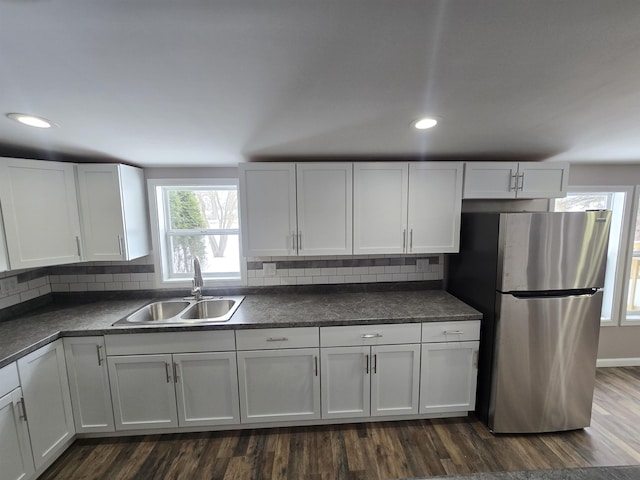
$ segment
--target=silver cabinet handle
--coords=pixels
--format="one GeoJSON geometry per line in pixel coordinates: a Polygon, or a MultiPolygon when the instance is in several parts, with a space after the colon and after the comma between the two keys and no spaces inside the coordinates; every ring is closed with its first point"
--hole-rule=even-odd
{"type": "Polygon", "coordinates": [[[165,362],[166,380],[167,384],[171,382],[171,377],[170,368],[171,368],[170,364],[165,362]]]}
{"type": "Polygon", "coordinates": [[[178,364],[174,362],[173,365],[174,383],[178,383],[179,379],[179,368],[178,364]]]}
{"type": "Polygon", "coordinates": [[[519,184],[518,188],[521,192],[523,190],[524,182],[524,173],[523,173],[519,175],[518,174],[519,184]]]}
{"type": "Polygon", "coordinates": [[[518,177],[517,173],[513,174],[513,172],[510,176],[509,191],[517,191],[518,189],[518,177]]]}
{"type": "Polygon", "coordinates": [[[478,350],[474,350],[473,355],[473,364],[474,368],[478,368],[478,350]]]}
{"type": "Polygon", "coordinates": [[[365,368],[366,374],[369,374],[369,354],[366,354],[365,357],[365,368]]]}
{"type": "Polygon", "coordinates": [[[302,233],[300,232],[298,232],[298,250],[299,252],[302,251],[302,233]]]}
{"type": "Polygon", "coordinates": [[[452,331],[443,331],[442,334],[445,335],[460,335],[464,334],[464,331],[460,330],[456,330],[452,331]]]}
{"type": "Polygon", "coordinates": [[[18,417],[24,420],[26,422],[28,421],[27,414],[24,397],[21,397],[20,401],[18,402],[21,404],[22,414],[18,417]]]}
{"type": "Polygon", "coordinates": [[[291,234],[292,240],[292,249],[295,253],[296,249],[296,234],[294,233],[291,234]]]}
{"type": "Polygon", "coordinates": [[[402,239],[403,252],[406,252],[406,229],[403,229],[403,241],[402,239]]]}
{"type": "Polygon", "coordinates": [[[268,342],[275,342],[284,341],[288,341],[288,338],[286,337],[270,337],[265,340],[268,342]]]}
{"type": "Polygon", "coordinates": [[[382,334],[378,333],[374,333],[370,334],[365,334],[361,335],[361,338],[365,339],[374,338],[382,338],[383,336],[382,334]]]}
{"type": "Polygon", "coordinates": [[[374,354],[373,357],[373,373],[376,374],[377,374],[377,354],[374,354]]]}
{"type": "Polygon", "coordinates": [[[412,252],[412,244],[413,234],[413,230],[411,227],[409,237],[409,252],[412,252]]]}
{"type": "Polygon", "coordinates": [[[316,356],[314,356],[314,363],[315,375],[317,378],[318,374],[318,357],[316,356]]]}
{"type": "Polygon", "coordinates": [[[102,365],[102,361],[101,350],[102,346],[100,345],[96,345],[97,356],[98,360],[98,365],[100,366],[102,365]]]}
{"type": "Polygon", "coordinates": [[[122,238],[119,234],[117,237],[119,251],[119,255],[122,256],[123,256],[123,249],[122,238]]]}
{"type": "Polygon", "coordinates": [[[77,254],[79,258],[80,257],[81,259],[81,254],[80,237],[78,236],[74,237],[76,238],[77,254]]]}

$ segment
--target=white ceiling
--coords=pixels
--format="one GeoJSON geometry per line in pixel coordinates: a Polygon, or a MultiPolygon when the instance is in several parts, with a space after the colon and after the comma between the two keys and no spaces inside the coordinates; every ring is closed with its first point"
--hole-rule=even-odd
{"type": "Polygon", "coordinates": [[[576,162],[640,162],[640,2],[633,0],[63,0],[0,0],[0,155],[78,161],[120,161],[142,166],[180,166],[231,165],[248,160],[360,159],[565,160],[576,162]],[[24,127],[3,116],[10,111],[37,114],[57,122],[57,128],[46,130],[24,127]],[[435,129],[421,133],[411,130],[410,122],[421,115],[436,115],[442,121],[435,129]]]}

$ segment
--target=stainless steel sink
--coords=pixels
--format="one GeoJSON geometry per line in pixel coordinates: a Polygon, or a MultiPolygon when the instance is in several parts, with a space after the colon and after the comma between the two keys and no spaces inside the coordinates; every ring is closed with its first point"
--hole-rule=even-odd
{"type": "Polygon", "coordinates": [[[199,324],[216,323],[228,321],[235,312],[245,296],[225,296],[223,297],[206,297],[198,301],[191,299],[176,299],[151,303],[139,309],[130,315],[114,323],[113,325],[131,325],[186,324],[199,324]]]}

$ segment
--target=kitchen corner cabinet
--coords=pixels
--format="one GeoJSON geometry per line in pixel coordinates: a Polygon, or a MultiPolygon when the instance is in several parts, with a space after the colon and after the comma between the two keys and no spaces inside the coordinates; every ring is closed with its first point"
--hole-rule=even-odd
{"type": "Polygon", "coordinates": [[[457,252],[459,248],[460,214],[461,209],[463,164],[459,162],[371,162],[373,163],[354,163],[354,254],[407,253],[442,253],[457,252]]]}
{"type": "Polygon", "coordinates": [[[0,480],[20,480],[29,479],[33,474],[35,470],[29,439],[29,435],[23,400],[22,391],[20,387],[17,369],[14,362],[0,369],[0,470],[0,480]]]}
{"type": "Polygon", "coordinates": [[[322,417],[328,419],[404,415],[417,414],[419,409],[418,397],[419,391],[420,345],[415,343],[420,339],[420,324],[415,324],[329,327],[321,327],[322,417]]]}
{"type": "Polygon", "coordinates": [[[447,322],[423,324],[421,362],[420,414],[440,413],[464,413],[475,410],[478,360],[480,321],[472,322],[447,322]]]}
{"type": "Polygon", "coordinates": [[[564,162],[467,162],[465,166],[463,199],[517,199],[554,198],[566,196],[569,171],[569,164],[564,162]]]}
{"type": "Polygon", "coordinates": [[[142,169],[120,164],[78,164],[77,169],[79,199],[84,247],[84,256],[87,261],[131,260],[150,254],[150,241],[147,217],[146,191],[144,181],[144,173],[142,169]]]}
{"type": "Polygon", "coordinates": [[[340,255],[352,253],[352,163],[246,163],[239,166],[239,177],[241,200],[241,216],[243,235],[243,255],[250,256],[340,255]]]}
{"type": "Polygon", "coordinates": [[[115,429],[104,343],[104,339],[101,335],[93,337],[67,337],[63,339],[66,363],[76,432],[80,433],[113,432],[115,429]]]}
{"type": "Polygon", "coordinates": [[[57,456],[61,454],[75,435],[74,422],[67,378],[63,345],[62,340],[57,340],[19,359],[17,363],[23,395],[34,462],[36,470],[40,471],[51,463],[57,456]]]}
{"type": "Polygon", "coordinates": [[[81,260],[80,241],[80,227],[76,189],[74,165],[68,163],[10,158],[0,158],[0,198],[9,262],[11,270],[77,262],[81,260]]]}
{"type": "Polygon", "coordinates": [[[208,331],[171,334],[156,333],[146,334],[112,335],[106,336],[107,358],[116,430],[130,430],[193,426],[239,424],[238,393],[236,369],[235,342],[233,331],[208,331]]]}
{"type": "Polygon", "coordinates": [[[308,420],[319,419],[321,415],[320,408],[320,392],[318,331],[316,327],[243,330],[236,331],[241,420],[245,423],[308,420]]]}

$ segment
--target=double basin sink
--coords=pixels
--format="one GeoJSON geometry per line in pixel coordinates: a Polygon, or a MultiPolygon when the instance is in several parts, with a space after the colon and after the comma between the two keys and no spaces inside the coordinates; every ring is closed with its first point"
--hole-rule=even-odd
{"type": "Polygon", "coordinates": [[[154,302],[139,309],[130,315],[114,323],[113,325],[131,325],[186,324],[201,324],[216,323],[228,321],[237,309],[245,296],[224,296],[222,297],[203,297],[199,300],[191,299],[176,299],[154,302]]]}

